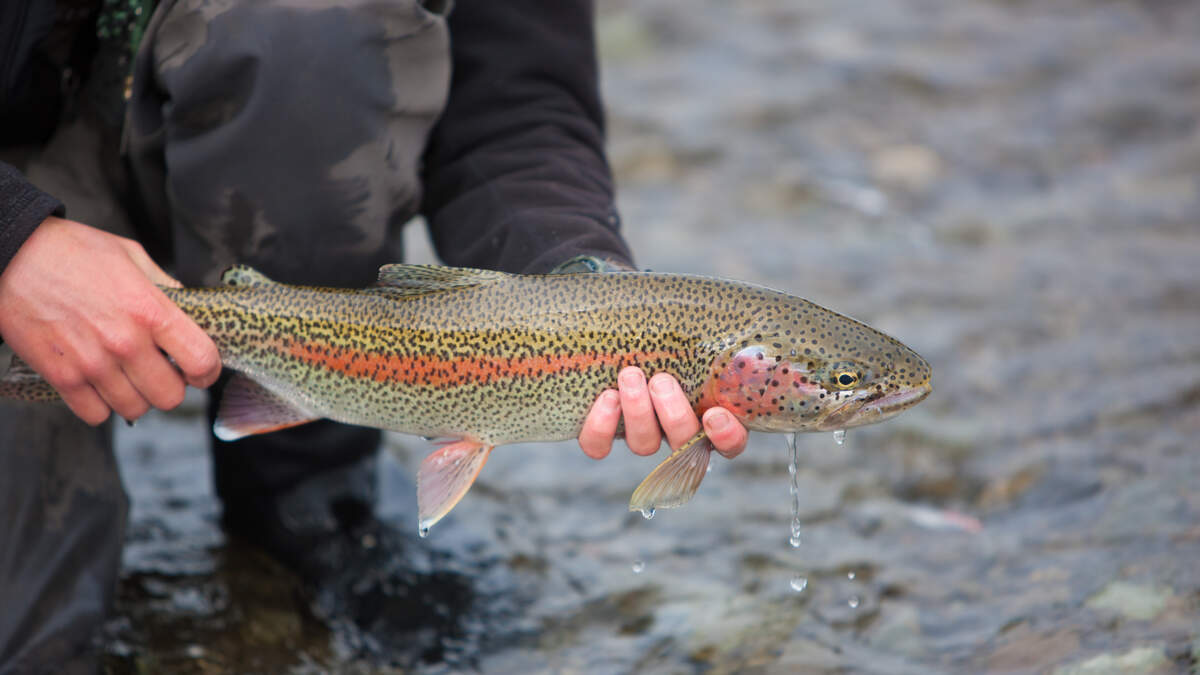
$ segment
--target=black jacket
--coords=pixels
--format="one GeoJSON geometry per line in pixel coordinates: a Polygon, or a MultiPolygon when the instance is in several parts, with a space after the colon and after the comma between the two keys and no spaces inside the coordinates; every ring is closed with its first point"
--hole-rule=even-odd
{"type": "MultiPolygon", "coordinates": [[[[619,234],[611,174],[604,155],[603,112],[599,97],[591,3],[586,0],[558,0],[548,3],[531,0],[458,0],[449,18],[454,71],[447,106],[430,139],[424,159],[425,196],[422,208],[439,254],[448,264],[540,273],[575,255],[588,254],[628,264],[631,256],[619,234]]],[[[19,110],[36,102],[27,100],[34,87],[35,48],[50,30],[45,11],[53,0],[6,0],[0,4],[0,49],[6,49],[0,70],[0,112],[19,110]]],[[[13,168],[0,162],[0,273],[28,236],[46,216],[63,211],[61,203],[33,187],[13,168]]]]}

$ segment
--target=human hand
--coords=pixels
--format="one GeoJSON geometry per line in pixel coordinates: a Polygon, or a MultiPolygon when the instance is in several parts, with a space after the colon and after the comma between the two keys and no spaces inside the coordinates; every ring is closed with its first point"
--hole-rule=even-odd
{"type": "Polygon", "coordinates": [[[46,219],[24,243],[0,276],[0,334],[16,354],[50,383],[76,415],[92,426],[104,422],[112,411],[132,422],[152,407],[169,410],[184,400],[185,383],[202,388],[213,384],[221,368],[218,352],[210,338],[154,285],[181,286],[154,263],[138,243],[76,222],[53,217],[46,219]]]}
{"type": "Polygon", "coordinates": [[[715,449],[727,458],[733,458],[744,450],[749,433],[728,410],[717,406],[704,412],[703,420],[698,419],[677,380],[667,373],[657,373],[647,382],[644,374],[639,368],[631,366],[621,370],[618,376],[618,390],[607,390],[598,397],[585,420],[578,441],[584,453],[594,459],[602,459],[610,453],[619,420],[624,416],[626,442],[632,452],[639,455],[649,455],[658,451],[664,432],[671,449],[678,449],[700,430],[702,424],[715,449]]]}

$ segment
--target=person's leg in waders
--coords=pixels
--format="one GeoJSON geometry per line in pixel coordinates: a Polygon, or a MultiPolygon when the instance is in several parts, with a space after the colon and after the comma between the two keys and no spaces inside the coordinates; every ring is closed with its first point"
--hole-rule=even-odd
{"type": "Polygon", "coordinates": [[[93,673],[97,665],[96,641],[112,602],[123,540],[128,504],[115,466],[109,426],[90,428],[64,407],[34,404],[0,403],[0,447],[4,456],[4,469],[0,474],[0,608],[0,673],[93,673]]]}
{"type": "MultiPolygon", "coordinates": [[[[127,150],[147,223],[170,223],[169,237],[142,237],[155,257],[172,259],[175,275],[186,285],[215,285],[230,264],[248,264],[279,282],[351,287],[371,285],[381,265],[401,260],[400,229],[416,212],[420,201],[418,165],[428,131],[442,108],[449,84],[449,46],[444,19],[413,0],[386,3],[333,1],[188,4],[166,0],[157,10],[139,50],[127,125],[127,150]]],[[[264,547],[314,585],[351,584],[364,566],[386,562],[404,537],[385,536],[373,514],[376,451],[382,437],[380,431],[323,421],[227,443],[213,439],[215,485],[223,504],[225,529],[264,547]]],[[[211,416],[219,398],[220,386],[214,388],[211,416]]]]}
{"type": "MultiPolygon", "coordinates": [[[[115,594],[129,506],[115,460],[110,423],[91,428],[62,405],[1,401],[0,412],[0,673],[96,673],[101,633],[115,594]]],[[[120,170],[117,157],[122,105],[119,88],[114,97],[104,94],[119,85],[118,61],[109,44],[103,44],[87,84],[73,95],[57,131],[47,142],[0,154],[1,158],[24,172],[32,183],[63,202],[70,217],[123,236],[130,236],[126,215],[117,197],[120,170]]],[[[0,346],[0,371],[6,370],[12,353],[0,346]]]]}

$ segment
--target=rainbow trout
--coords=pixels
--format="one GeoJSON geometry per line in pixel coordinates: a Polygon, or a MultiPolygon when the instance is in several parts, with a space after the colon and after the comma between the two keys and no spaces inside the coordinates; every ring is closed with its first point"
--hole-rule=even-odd
{"type": "MultiPolygon", "coordinates": [[[[226,441],[324,418],[449,440],[422,462],[418,474],[419,527],[424,534],[466,494],[495,445],[576,438],[593,402],[605,388],[615,388],[618,370],[629,365],[676,376],[698,415],[713,406],[725,406],[750,430],[770,432],[831,431],[882,421],[918,403],[931,392],[929,364],[903,344],[861,323],[794,296],[754,285],[697,276],[635,272],[531,276],[423,265],[383,266],[376,286],[359,291],[278,284],[246,266],[230,268],[219,287],[163,290],[216,341],[224,366],[237,371],[224,392],[213,433],[226,441]]],[[[712,446],[702,432],[659,464],[631,496],[630,509],[643,511],[681,505],[692,497],[705,475],[712,446]]],[[[38,401],[58,398],[45,381],[16,360],[0,384],[0,395],[38,401]]]]}

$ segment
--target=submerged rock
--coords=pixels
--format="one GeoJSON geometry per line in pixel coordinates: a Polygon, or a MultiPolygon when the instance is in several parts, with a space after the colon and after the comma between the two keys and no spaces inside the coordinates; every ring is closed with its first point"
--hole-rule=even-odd
{"type": "Polygon", "coordinates": [[[1154,675],[1160,673],[1164,674],[1172,672],[1173,666],[1166,656],[1161,646],[1143,646],[1121,653],[1112,653],[1102,654],[1075,665],[1063,666],[1055,669],[1052,675],[1154,675]]]}
{"type": "Polygon", "coordinates": [[[1121,581],[1114,581],[1087,600],[1086,606],[1095,610],[1113,612],[1129,620],[1151,620],[1163,611],[1172,597],[1172,592],[1167,589],[1121,581]]]}

